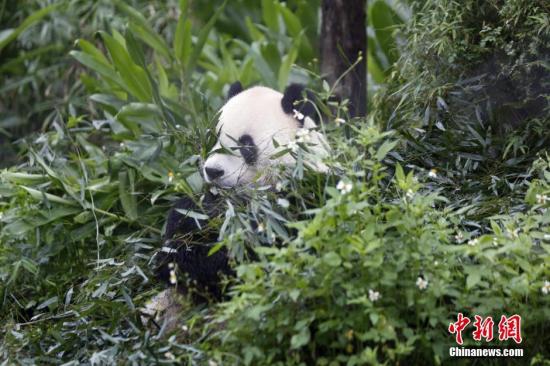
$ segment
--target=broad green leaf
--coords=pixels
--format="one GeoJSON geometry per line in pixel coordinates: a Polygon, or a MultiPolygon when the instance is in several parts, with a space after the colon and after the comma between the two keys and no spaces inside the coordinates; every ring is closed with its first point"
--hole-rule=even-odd
{"type": "Polygon", "coordinates": [[[376,83],[383,83],[385,79],[384,71],[383,70],[376,57],[373,56],[370,49],[366,52],[368,52],[367,59],[367,68],[369,73],[373,79],[376,83]]]}
{"type": "Polygon", "coordinates": [[[263,33],[259,30],[257,26],[254,24],[249,16],[247,16],[245,20],[245,23],[248,30],[249,34],[253,41],[258,42],[256,41],[261,41],[264,37],[263,33]]]}
{"type": "Polygon", "coordinates": [[[171,55],[170,51],[168,47],[162,38],[158,36],[155,32],[147,27],[147,28],[142,25],[137,23],[131,22],[129,26],[129,30],[136,36],[140,38],[147,44],[151,47],[166,59],[169,60],[171,59],[171,55]]]}
{"type": "Polygon", "coordinates": [[[405,180],[405,175],[402,166],[398,163],[396,166],[395,175],[396,179],[399,184],[404,184],[406,179],[405,180]]]}
{"type": "Polygon", "coordinates": [[[466,287],[467,289],[471,289],[477,285],[480,281],[481,279],[481,275],[479,271],[474,271],[468,275],[466,283],[466,287]]]}
{"type": "Polygon", "coordinates": [[[58,297],[57,296],[53,296],[55,297],[50,298],[37,306],[36,309],[36,310],[40,310],[45,308],[48,307],[52,307],[52,308],[57,305],[58,301],[58,297]]]}
{"type": "Polygon", "coordinates": [[[111,67],[110,63],[103,53],[98,49],[91,43],[85,40],[81,39],[80,39],[76,41],[76,43],[82,50],[84,52],[88,54],[93,57],[93,58],[99,62],[111,67]]]}
{"type": "Polygon", "coordinates": [[[106,79],[116,84],[125,90],[127,90],[126,86],[120,77],[112,67],[108,63],[107,65],[102,62],[94,57],[86,53],[78,51],[70,51],[69,54],[73,57],[79,62],[83,65],[96,72],[106,79]]]}
{"type": "Polygon", "coordinates": [[[228,73],[228,78],[227,82],[231,82],[233,80],[237,80],[239,76],[239,73],[234,59],[227,48],[224,41],[220,40],[219,43],[219,49],[222,56],[223,66],[224,64],[224,70],[228,73]]]}
{"type": "Polygon", "coordinates": [[[262,6],[262,17],[264,22],[272,32],[279,33],[279,26],[278,22],[279,16],[279,10],[275,1],[273,0],[262,0],[261,4],[262,6]]]}
{"type": "Polygon", "coordinates": [[[185,217],[190,217],[199,220],[208,220],[209,218],[209,216],[192,210],[178,209],[176,209],[176,211],[185,217]]]}
{"type": "Polygon", "coordinates": [[[143,70],[147,72],[147,63],[145,59],[145,53],[142,45],[134,35],[135,31],[131,29],[132,23],[130,25],[126,30],[124,34],[124,43],[132,61],[139,67],[143,69],[143,70]]]}
{"type": "Polygon", "coordinates": [[[398,142],[397,140],[393,141],[384,141],[384,143],[379,147],[375,157],[377,161],[382,161],[389,152],[395,147],[398,142]]]}
{"type": "Polygon", "coordinates": [[[128,171],[119,171],[119,195],[121,204],[124,211],[126,215],[129,219],[133,221],[137,220],[138,216],[137,209],[137,201],[134,192],[133,182],[129,178],[128,171]]]}
{"type": "Polygon", "coordinates": [[[384,0],[377,0],[369,6],[369,23],[375,31],[377,41],[384,53],[388,59],[390,64],[393,64],[397,59],[398,55],[396,42],[393,34],[397,24],[402,22],[399,17],[389,5],[388,6],[384,0]]]}
{"type": "Polygon", "coordinates": [[[72,206],[76,205],[76,202],[68,200],[53,194],[43,192],[33,188],[25,186],[21,186],[24,190],[28,192],[34,199],[42,201],[43,199],[47,199],[48,201],[72,206]]]}
{"type": "Polygon", "coordinates": [[[324,262],[326,262],[329,266],[336,267],[341,265],[342,261],[339,255],[335,252],[327,252],[323,257],[324,262]]]}
{"type": "Polygon", "coordinates": [[[182,12],[178,21],[174,38],[173,47],[175,55],[182,65],[187,65],[189,61],[191,55],[192,49],[192,44],[191,21],[185,17],[182,12]]]}
{"type": "Polygon", "coordinates": [[[160,60],[156,57],[155,61],[157,72],[159,91],[162,97],[177,99],[178,95],[178,91],[175,85],[170,83],[166,72],[160,60]]]}
{"type": "Polygon", "coordinates": [[[128,15],[132,20],[129,27],[130,31],[140,38],[164,57],[169,60],[172,58],[168,47],[162,37],[150,27],[146,18],[138,11],[122,1],[115,1],[116,6],[128,15]]]}
{"type": "Polygon", "coordinates": [[[101,30],[100,34],[110,54],[116,69],[124,82],[128,92],[133,95],[139,100],[146,103],[152,99],[152,92],[148,77],[144,70],[133,62],[129,54],[126,49],[124,40],[118,40],[101,30]]]}
{"type": "Polygon", "coordinates": [[[153,122],[158,120],[161,115],[157,105],[149,103],[129,103],[122,108],[116,116],[117,120],[133,133],[136,137],[140,135],[143,127],[153,122]]]}
{"type": "Polygon", "coordinates": [[[278,8],[281,13],[288,32],[290,36],[295,37],[300,37],[301,33],[302,33],[303,29],[302,25],[298,17],[290,11],[287,7],[282,4],[278,4],[278,8]]]}
{"type": "Polygon", "coordinates": [[[301,331],[291,337],[291,348],[293,349],[302,348],[300,347],[307,345],[310,340],[310,332],[308,327],[303,327],[301,331]]]}
{"type": "Polygon", "coordinates": [[[0,173],[0,178],[7,181],[18,184],[33,184],[42,183],[48,179],[47,176],[40,174],[32,174],[21,172],[15,172],[4,170],[0,173]]]}
{"type": "Polygon", "coordinates": [[[265,85],[270,87],[277,88],[278,84],[277,80],[271,68],[260,53],[259,46],[257,43],[253,43],[249,50],[249,55],[254,59],[254,65],[265,85]]]}
{"type": "Polygon", "coordinates": [[[278,84],[279,90],[284,90],[284,89],[288,83],[288,81],[292,65],[294,64],[298,55],[299,45],[299,39],[292,46],[288,54],[284,57],[279,69],[278,80],[278,84]]]}

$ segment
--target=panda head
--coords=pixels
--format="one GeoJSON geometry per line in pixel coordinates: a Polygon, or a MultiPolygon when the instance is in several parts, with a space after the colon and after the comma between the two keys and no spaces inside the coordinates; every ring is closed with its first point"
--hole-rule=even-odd
{"type": "MultiPolygon", "coordinates": [[[[291,166],[296,162],[291,154],[277,154],[295,141],[297,135],[308,137],[308,151],[318,157],[326,156],[327,146],[325,139],[318,131],[313,130],[315,124],[312,118],[315,114],[315,108],[310,98],[305,98],[304,87],[298,84],[292,84],[282,93],[266,87],[258,86],[243,90],[241,84],[237,82],[231,85],[227,101],[219,113],[219,121],[216,128],[218,140],[204,163],[203,174],[207,182],[226,188],[257,182],[262,184],[268,182],[276,166],[291,166]]],[[[320,162],[313,165],[314,169],[323,171],[327,168],[320,162]]]]}

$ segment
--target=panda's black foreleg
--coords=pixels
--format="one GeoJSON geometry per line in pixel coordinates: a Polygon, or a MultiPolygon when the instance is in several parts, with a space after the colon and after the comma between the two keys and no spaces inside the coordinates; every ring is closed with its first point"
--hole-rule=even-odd
{"type": "Polygon", "coordinates": [[[166,227],[163,245],[163,250],[159,253],[157,274],[160,279],[171,286],[175,286],[184,293],[191,293],[196,301],[201,302],[210,298],[220,300],[222,296],[221,276],[234,274],[228,263],[227,250],[223,247],[211,255],[208,254],[217,238],[217,233],[209,229],[207,220],[200,220],[186,215],[187,211],[210,214],[216,214],[210,207],[215,207],[214,196],[208,195],[203,202],[204,211],[188,196],[177,201],[169,212],[167,218],[166,227]]]}

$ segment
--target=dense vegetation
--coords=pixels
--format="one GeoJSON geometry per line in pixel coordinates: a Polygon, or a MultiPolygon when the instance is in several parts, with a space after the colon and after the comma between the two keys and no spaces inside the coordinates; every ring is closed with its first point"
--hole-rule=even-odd
{"type": "Polygon", "coordinates": [[[291,81],[304,82],[324,101],[333,90],[318,73],[318,1],[241,1],[169,2],[154,6],[140,1],[91,2],[35,0],[22,7],[3,0],[0,19],[11,28],[0,36],[2,153],[10,159],[0,174],[0,314],[1,324],[0,357],[7,364],[68,364],[159,363],[279,365],[438,364],[449,362],[449,347],[457,345],[447,328],[460,311],[469,317],[521,314],[523,342],[473,342],[470,329],[464,333],[465,346],[522,347],[526,356],[507,362],[542,364],[549,361],[550,199],[549,113],[550,9],[544,0],[444,1],[411,1],[411,9],[380,1],[369,2],[369,90],[369,116],[349,119],[345,101],[320,106],[333,154],[327,163],[334,174],[318,175],[300,164],[274,188],[225,190],[225,214],[211,222],[234,257],[237,273],[227,301],[200,307],[182,298],[181,322],[175,331],[141,317],[140,308],[164,287],[153,278],[154,256],[160,249],[164,218],[172,202],[184,193],[199,198],[207,189],[197,169],[216,138],[212,130],[228,84],[238,79],[246,86],[261,84],[281,90],[291,81]],[[259,258],[248,261],[245,248],[254,248],[259,258]]]}

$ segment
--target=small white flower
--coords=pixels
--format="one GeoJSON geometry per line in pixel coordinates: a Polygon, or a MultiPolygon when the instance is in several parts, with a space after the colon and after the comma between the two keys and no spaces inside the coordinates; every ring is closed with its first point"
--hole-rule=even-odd
{"type": "Polygon", "coordinates": [[[492,241],[492,242],[494,246],[498,246],[498,238],[494,237],[492,241]]]}
{"type": "Polygon", "coordinates": [[[341,118],[337,118],[333,121],[335,122],[337,126],[341,126],[339,125],[344,124],[347,122],[343,119],[341,118]]]}
{"type": "Polygon", "coordinates": [[[283,183],[279,181],[278,183],[277,181],[275,188],[277,192],[281,192],[284,188],[284,183],[283,183]]]}
{"type": "Polygon", "coordinates": [[[421,290],[423,290],[427,288],[429,283],[427,282],[429,281],[421,277],[418,277],[416,282],[416,286],[421,290]]]}
{"type": "Polygon", "coordinates": [[[181,125],[180,124],[176,124],[175,127],[176,129],[180,129],[181,127],[181,125]]]}
{"type": "Polygon", "coordinates": [[[463,233],[459,231],[455,236],[455,240],[460,243],[461,242],[463,241],[464,237],[463,233]]]}
{"type": "Polygon", "coordinates": [[[124,142],[122,142],[119,144],[121,148],[125,146],[124,142]]]}
{"type": "Polygon", "coordinates": [[[308,129],[302,128],[298,130],[296,134],[296,140],[298,143],[302,143],[310,141],[310,134],[308,129]]]}
{"type": "Polygon", "coordinates": [[[550,240],[550,234],[544,234],[544,240],[550,240]]]}
{"type": "Polygon", "coordinates": [[[432,178],[436,178],[437,176],[437,170],[435,169],[431,169],[428,174],[429,177],[432,178]]]}
{"type": "Polygon", "coordinates": [[[302,121],[305,117],[302,113],[295,109],[293,111],[294,115],[294,118],[298,119],[298,120],[302,121]]]}
{"type": "Polygon", "coordinates": [[[434,262],[434,266],[438,266],[438,264],[439,264],[437,260],[435,261],[434,262]]]}
{"type": "Polygon", "coordinates": [[[353,187],[352,183],[348,182],[347,183],[342,180],[340,180],[337,185],[336,187],[342,194],[346,194],[352,191],[353,187]]]}
{"type": "Polygon", "coordinates": [[[168,359],[174,360],[175,359],[175,355],[172,353],[168,351],[169,352],[164,353],[164,356],[168,359]]]}
{"type": "Polygon", "coordinates": [[[185,332],[187,332],[189,329],[187,325],[184,325],[180,328],[185,332]]]}
{"type": "Polygon", "coordinates": [[[467,244],[470,246],[474,246],[478,244],[479,241],[478,238],[474,238],[474,239],[469,240],[467,244]]]}
{"type": "Polygon", "coordinates": [[[290,141],[287,145],[287,149],[288,147],[291,151],[296,153],[299,149],[299,145],[294,141],[290,141]]]}
{"type": "Polygon", "coordinates": [[[550,281],[546,280],[545,279],[543,287],[542,286],[541,290],[544,295],[546,295],[550,293],[550,281]]]}
{"type": "Polygon", "coordinates": [[[283,208],[288,208],[290,204],[288,200],[283,198],[279,198],[278,200],[277,198],[277,204],[283,208]]]}
{"type": "Polygon", "coordinates": [[[103,146],[101,147],[103,151],[106,151],[106,146],[105,145],[101,145],[103,146]]]}
{"type": "Polygon", "coordinates": [[[173,262],[169,262],[171,263],[168,263],[168,268],[170,269],[174,269],[175,265],[173,262]]]}
{"type": "Polygon", "coordinates": [[[257,228],[257,232],[260,233],[264,232],[265,231],[265,227],[263,223],[260,223],[257,228]]]}
{"type": "Polygon", "coordinates": [[[176,275],[175,270],[170,270],[170,274],[169,281],[172,285],[175,285],[177,283],[177,279],[176,275]]]}
{"type": "Polygon", "coordinates": [[[540,204],[545,204],[549,201],[549,197],[547,195],[537,194],[536,197],[537,203],[540,204]]]}
{"type": "Polygon", "coordinates": [[[274,241],[276,240],[276,234],[272,232],[270,236],[271,240],[274,241]]]}
{"type": "Polygon", "coordinates": [[[407,189],[406,196],[407,198],[412,199],[414,197],[414,193],[410,188],[408,191],[407,189]]]}
{"type": "Polygon", "coordinates": [[[510,238],[511,237],[512,239],[516,239],[520,236],[519,235],[520,228],[517,228],[512,231],[508,229],[507,231],[510,238]]]}
{"type": "Polygon", "coordinates": [[[174,177],[174,173],[171,171],[169,171],[168,174],[168,182],[170,183],[172,182],[174,177]]]}
{"type": "Polygon", "coordinates": [[[218,366],[218,365],[215,361],[211,360],[208,361],[208,366],[218,366]]]}
{"type": "Polygon", "coordinates": [[[304,128],[300,128],[296,133],[296,136],[299,137],[309,136],[310,131],[308,129],[304,128]]]}
{"type": "Polygon", "coordinates": [[[371,302],[375,302],[379,300],[381,297],[380,293],[371,289],[369,289],[368,292],[369,299],[371,302]]]}

